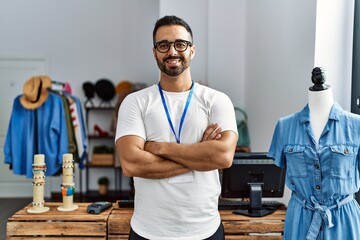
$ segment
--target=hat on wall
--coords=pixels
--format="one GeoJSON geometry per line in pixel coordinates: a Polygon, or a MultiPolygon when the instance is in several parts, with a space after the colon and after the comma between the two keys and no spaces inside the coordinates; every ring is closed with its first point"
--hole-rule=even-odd
{"type": "Polygon", "coordinates": [[[115,95],[115,88],[113,84],[110,80],[103,78],[104,79],[99,79],[95,84],[95,91],[101,100],[106,101],[110,101],[115,95]]]}
{"type": "Polygon", "coordinates": [[[45,102],[48,97],[48,88],[51,88],[52,83],[50,78],[47,76],[34,76],[32,77],[26,81],[23,87],[23,94],[20,98],[20,102],[24,108],[29,109],[35,109],[39,107],[45,102]]]}
{"type": "Polygon", "coordinates": [[[86,82],[84,82],[82,86],[83,89],[86,97],[88,98],[86,99],[90,99],[94,98],[95,94],[95,88],[94,84],[88,81],[86,82]]]}
{"type": "Polygon", "coordinates": [[[126,80],[124,80],[120,82],[116,85],[115,90],[117,94],[119,94],[130,91],[133,89],[133,86],[131,82],[126,80]]]}
{"type": "Polygon", "coordinates": [[[84,104],[86,108],[87,107],[94,107],[94,104],[92,100],[95,96],[95,88],[94,84],[88,81],[83,83],[82,87],[84,91],[85,95],[87,98],[84,104]]]}

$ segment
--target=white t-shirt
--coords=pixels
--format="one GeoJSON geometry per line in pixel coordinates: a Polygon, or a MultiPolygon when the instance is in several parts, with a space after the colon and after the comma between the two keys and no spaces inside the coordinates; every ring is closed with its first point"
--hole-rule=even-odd
{"type": "MultiPolygon", "coordinates": [[[[184,240],[204,239],[214,234],[219,226],[221,220],[218,211],[218,199],[220,192],[220,186],[218,170],[201,172],[195,171],[185,175],[164,179],[149,179],[134,177],[135,191],[135,201],[134,212],[131,222],[131,226],[136,233],[148,239],[184,240]]],[[[119,111],[116,134],[116,139],[126,135],[137,135],[147,141],[170,142],[177,142],[171,129],[165,112],[157,84],[145,89],[132,93],[122,102],[119,111]]],[[[226,94],[195,83],[193,95],[183,124],[180,139],[181,143],[197,143],[201,141],[204,131],[210,123],[218,123],[224,131],[230,130],[237,133],[237,128],[233,104],[226,94]]],[[[175,131],[177,134],[180,121],[188,96],[189,92],[163,92],[175,131]]]]}

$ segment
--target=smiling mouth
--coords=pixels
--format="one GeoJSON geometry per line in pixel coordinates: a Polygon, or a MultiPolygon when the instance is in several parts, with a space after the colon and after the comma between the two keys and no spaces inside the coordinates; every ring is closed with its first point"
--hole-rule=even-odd
{"type": "Polygon", "coordinates": [[[165,61],[170,64],[175,64],[181,61],[179,60],[181,59],[169,59],[165,61]]]}
{"type": "Polygon", "coordinates": [[[179,59],[169,59],[165,61],[168,65],[178,65],[176,64],[180,63],[181,60],[179,59]]]}

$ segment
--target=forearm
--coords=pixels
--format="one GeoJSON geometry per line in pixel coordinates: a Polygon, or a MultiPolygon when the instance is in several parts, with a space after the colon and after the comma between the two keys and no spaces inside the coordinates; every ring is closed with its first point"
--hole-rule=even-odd
{"type": "Polygon", "coordinates": [[[187,144],[167,143],[163,142],[159,143],[155,142],[150,142],[145,144],[145,150],[157,155],[171,160],[194,170],[201,171],[208,171],[210,170],[227,168],[231,166],[235,150],[237,136],[234,132],[228,131],[222,133],[221,140],[213,140],[192,144],[187,144]]]}
{"type": "Polygon", "coordinates": [[[117,140],[116,144],[121,165],[124,176],[130,176],[146,178],[153,179],[159,179],[171,177],[179,175],[190,171],[190,169],[178,163],[150,153],[143,150],[143,143],[137,139],[137,144],[133,145],[135,136],[127,136],[117,140]],[[131,139],[131,141],[127,140],[131,139]]]}

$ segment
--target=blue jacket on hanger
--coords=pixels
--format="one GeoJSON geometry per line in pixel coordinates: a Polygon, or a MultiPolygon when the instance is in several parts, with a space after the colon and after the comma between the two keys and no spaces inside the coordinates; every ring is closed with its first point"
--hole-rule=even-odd
{"type": "Polygon", "coordinates": [[[15,174],[24,175],[28,178],[33,178],[32,168],[33,158],[35,154],[44,154],[47,169],[44,175],[49,176],[60,173],[62,166],[62,155],[69,152],[68,144],[67,129],[64,109],[60,97],[50,91],[47,100],[38,108],[34,110],[25,109],[20,103],[20,95],[16,97],[13,104],[13,108],[7,134],[4,147],[5,163],[12,165],[12,169],[15,174]],[[37,111],[37,136],[35,139],[34,126],[34,119],[35,111],[37,111]],[[38,148],[36,152],[35,149],[36,144],[38,148]]]}

